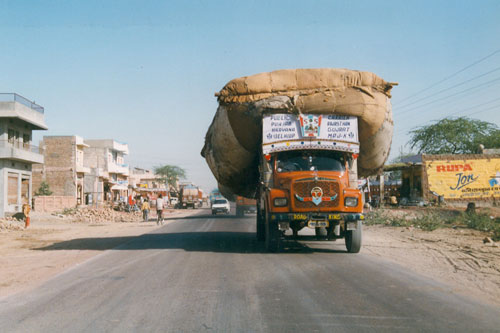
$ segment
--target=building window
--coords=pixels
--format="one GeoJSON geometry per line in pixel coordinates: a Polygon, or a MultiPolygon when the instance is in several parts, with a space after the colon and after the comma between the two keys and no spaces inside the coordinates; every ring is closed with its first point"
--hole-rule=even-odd
{"type": "Polygon", "coordinates": [[[10,205],[14,205],[18,203],[18,179],[19,175],[18,174],[9,172],[8,175],[8,194],[7,192],[8,200],[8,204],[10,205]]]}
{"type": "Polygon", "coordinates": [[[30,147],[31,135],[29,134],[23,134],[23,146],[25,149],[29,149],[30,147]]]}
{"type": "Polygon", "coordinates": [[[14,145],[17,143],[18,143],[20,134],[19,135],[19,131],[11,129],[8,129],[8,142],[14,145]]]}

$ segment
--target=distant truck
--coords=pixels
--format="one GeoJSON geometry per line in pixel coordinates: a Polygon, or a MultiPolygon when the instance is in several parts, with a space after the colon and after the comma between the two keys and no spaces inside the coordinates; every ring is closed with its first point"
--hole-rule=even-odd
{"type": "Polygon", "coordinates": [[[216,199],[223,198],[223,197],[219,190],[217,189],[213,190],[212,190],[209,195],[210,205],[211,207],[213,204],[213,203],[216,199]]]}
{"type": "Polygon", "coordinates": [[[198,204],[198,200],[199,194],[198,187],[193,185],[185,185],[181,187],[179,197],[179,202],[178,204],[181,209],[193,208],[193,209],[197,208],[198,204]]]}
{"type": "Polygon", "coordinates": [[[257,209],[256,205],[257,203],[256,199],[251,199],[240,196],[237,196],[236,201],[236,214],[239,218],[240,217],[244,216],[245,212],[247,212],[256,213],[257,209]]]}

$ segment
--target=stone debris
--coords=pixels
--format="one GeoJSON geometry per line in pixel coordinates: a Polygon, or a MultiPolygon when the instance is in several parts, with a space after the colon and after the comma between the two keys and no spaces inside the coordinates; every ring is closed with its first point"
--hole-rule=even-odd
{"type": "Polygon", "coordinates": [[[89,223],[112,222],[138,222],[142,221],[142,212],[128,212],[116,211],[110,208],[102,208],[98,209],[92,208],[81,208],[79,209],[73,209],[62,212],[51,214],[54,216],[61,217],[65,219],[71,220],[73,222],[85,222],[89,223]]]}
{"type": "Polygon", "coordinates": [[[0,219],[0,232],[6,232],[14,230],[24,230],[24,221],[20,221],[15,218],[9,217],[5,217],[7,218],[0,219]]]}

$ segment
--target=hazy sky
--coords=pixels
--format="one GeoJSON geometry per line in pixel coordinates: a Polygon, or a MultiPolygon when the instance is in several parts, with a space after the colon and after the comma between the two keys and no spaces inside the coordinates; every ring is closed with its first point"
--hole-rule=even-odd
{"type": "Polygon", "coordinates": [[[469,116],[500,125],[500,1],[203,1],[0,1],[0,92],[15,92],[44,106],[49,131],[40,131],[33,136],[37,142],[44,135],[79,135],[87,139],[110,138],[129,144],[130,154],[126,159],[132,166],[149,167],[166,163],[179,165],[187,169],[190,180],[209,191],[217,185],[200,153],[206,131],[217,108],[214,93],[233,78],[276,69],[334,67],[372,71],[388,81],[400,82],[393,90],[393,107],[395,122],[392,156],[409,141],[407,132],[415,126],[424,125],[448,115],[469,116]]]}

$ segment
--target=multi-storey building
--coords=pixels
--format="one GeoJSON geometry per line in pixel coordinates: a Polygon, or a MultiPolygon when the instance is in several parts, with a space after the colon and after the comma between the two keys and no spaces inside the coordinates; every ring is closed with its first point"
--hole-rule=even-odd
{"type": "Polygon", "coordinates": [[[84,177],[92,177],[90,168],[84,166],[84,148],[89,146],[84,143],[83,138],[74,135],[72,136],[44,136],[40,144],[44,152],[44,164],[37,164],[33,166],[33,187],[37,190],[42,182],[46,182],[54,196],[67,196],[74,197],[77,205],[83,205],[87,203],[88,199],[84,190],[84,177]]]}
{"type": "Polygon", "coordinates": [[[32,195],[32,165],[36,163],[44,163],[44,158],[38,146],[32,145],[32,130],[47,130],[44,118],[44,108],[15,93],[0,93],[0,216],[2,217],[8,214],[16,213],[21,211],[23,203],[31,203],[32,195]]]}
{"type": "MultiPolygon", "coordinates": [[[[98,192],[98,201],[107,200],[118,200],[124,198],[128,195],[129,181],[129,169],[128,165],[124,163],[124,156],[129,153],[128,145],[111,139],[105,139],[103,140],[85,140],[85,143],[89,146],[84,149],[84,162],[85,166],[98,170],[99,175],[103,181],[103,190],[104,194],[102,197],[98,192]]],[[[92,184],[87,183],[89,188],[92,184]]]]}

